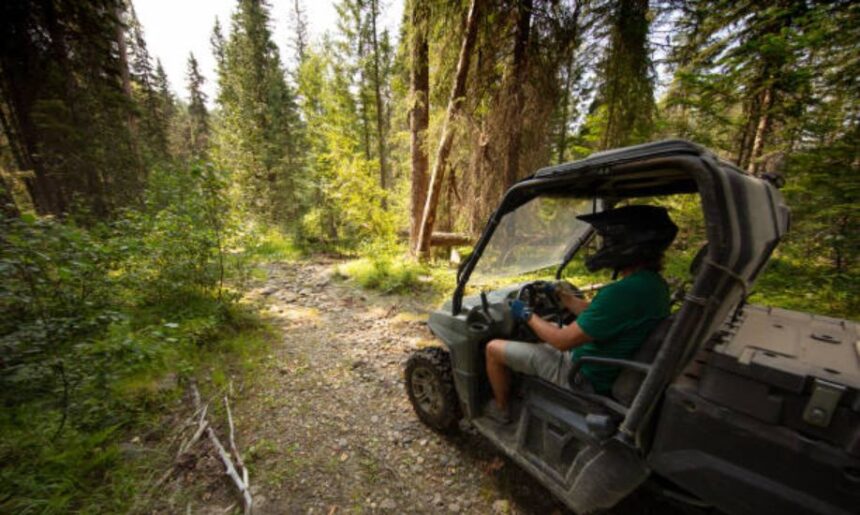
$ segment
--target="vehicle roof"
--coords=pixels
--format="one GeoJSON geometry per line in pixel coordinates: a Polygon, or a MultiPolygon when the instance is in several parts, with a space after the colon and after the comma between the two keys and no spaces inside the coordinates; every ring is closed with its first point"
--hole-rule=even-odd
{"type": "Polygon", "coordinates": [[[494,215],[496,220],[534,198],[540,196],[600,198],[611,203],[626,198],[698,193],[704,196],[712,195],[720,187],[717,183],[732,183],[735,196],[762,188],[768,181],[744,172],[733,164],[719,158],[706,148],[685,140],[670,139],[595,153],[581,160],[543,168],[515,184],[507,193],[494,215]]]}
{"type": "MultiPolygon", "coordinates": [[[[679,155],[686,154],[698,156],[706,154],[712,155],[708,150],[701,146],[685,140],[675,139],[669,139],[621,148],[608,150],[594,153],[583,159],[552,166],[545,167],[538,170],[533,174],[532,178],[545,178],[573,174],[589,168],[620,164],[620,163],[647,158],[671,155],[679,155]]],[[[737,168],[738,172],[743,173],[737,168]]]]}

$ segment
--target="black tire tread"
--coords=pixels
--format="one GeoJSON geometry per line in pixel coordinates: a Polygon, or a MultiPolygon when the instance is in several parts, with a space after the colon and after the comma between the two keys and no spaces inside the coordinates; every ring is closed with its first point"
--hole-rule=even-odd
{"type": "Polygon", "coordinates": [[[456,391],[454,386],[450,355],[446,349],[439,347],[428,347],[414,352],[410,357],[407,362],[404,374],[406,388],[409,399],[414,411],[421,421],[436,431],[448,434],[456,431],[459,426],[459,421],[462,415],[456,391]],[[421,410],[415,400],[410,383],[411,374],[418,366],[426,366],[432,369],[439,379],[445,400],[445,405],[442,413],[438,416],[433,416],[421,410]]]}

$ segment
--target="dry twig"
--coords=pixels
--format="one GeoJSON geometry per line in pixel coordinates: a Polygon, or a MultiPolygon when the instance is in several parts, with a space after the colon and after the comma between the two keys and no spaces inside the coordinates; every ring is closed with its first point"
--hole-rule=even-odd
{"type": "MultiPolygon", "coordinates": [[[[244,511],[246,515],[252,513],[253,501],[248,485],[239,475],[229,455],[220,441],[211,425],[207,425],[205,431],[210,440],[217,452],[225,468],[225,472],[231,479],[236,486],[243,498],[245,509],[244,511]]],[[[197,408],[201,403],[199,391],[193,382],[191,385],[193,399],[197,408]]],[[[232,417],[228,412],[228,416],[231,434],[231,440],[233,430],[232,421],[232,417]]]]}
{"type": "Polygon", "coordinates": [[[232,454],[236,461],[236,466],[241,469],[243,482],[247,487],[249,484],[249,480],[247,468],[244,464],[241,456],[235,443],[235,437],[234,426],[228,396],[224,396],[224,402],[228,420],[229,432],[229,442],[232,454]]]}

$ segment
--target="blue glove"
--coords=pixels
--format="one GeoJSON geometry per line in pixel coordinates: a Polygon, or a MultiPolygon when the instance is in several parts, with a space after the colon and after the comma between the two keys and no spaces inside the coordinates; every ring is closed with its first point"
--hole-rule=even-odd
{"type": "Polygon", "coordinates": [[[515,298],[510,305],[511,313],[514,319],[519,322],[527,322],[533,314],[533,311],[520,300],[515,298]]]}

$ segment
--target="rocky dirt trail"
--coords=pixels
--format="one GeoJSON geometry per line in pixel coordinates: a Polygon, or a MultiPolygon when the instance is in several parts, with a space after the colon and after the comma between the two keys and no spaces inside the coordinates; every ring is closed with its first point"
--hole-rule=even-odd
{"type": "MultiPolygon", "coordinates": [[[[425,323],[430,307],[414,296],[383,295],[362,290],[337,277],[335,260],[267,265],[268,277],[248,294],[248,300],[258,303],[273,327],[275,341],[252,372],[236,378],[233,409],[237,443],[250,470],[256,514],[413,513],[536,514],[561,514],[569,512],[543,487],[485,441],[464,421],[457,436],[441,436],[417,421],[403,386],[403,369],[411,352],[422,347],[436,344],[425,323]]],[[[216,514],[242,513],[234,487],[226,478],[213,450],[205,440],[177,465],[176,480],[146,512],[176,512],[216,514]]],[[[632,499],[613,510],[614,514],[666,513],[632,499]]]]}
{"type": "MultiPolygon", "coordinates": [[[[413,413],[403,387],[403,367],[412,350],[434,343],[425,323],[427,308],[414,298],[380,295],[361,290],[335,278],[336,262],[270,264],[267,281],[249,295],[263,302],[264,310],[281,336],[252,376],[244,378],[241,399],[234,408],[238,443],[250,465],[252,490],[258,513],[482,513],[561,513],[565,510],[548,492],[477,436],[467,425],[456,437],[443,437],[422,425],[413,413]]],[[[205,512],[228,512],[236,499],[225,480],[203,494],[205,512]]],[[[216,478],[219,463],[209,463],[216,478]]]]}

